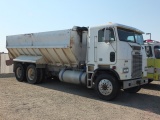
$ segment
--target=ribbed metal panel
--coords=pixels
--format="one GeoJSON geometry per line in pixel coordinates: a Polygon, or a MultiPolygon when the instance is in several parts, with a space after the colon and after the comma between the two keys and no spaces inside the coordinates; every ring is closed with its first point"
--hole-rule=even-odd
{"type": "Polygon", "coordinates": [[[133,56],[132,67],[132,78],[138,78],[142,77],[142,55],[133,55],[132,58],[133,56]]]}
{"type": "Polygon", "coordinates": [[[46,32],[39,33],[23,34],[19,35],[7,36],[7,40],[6,40],[8,52],[9,52],[10,58],[17,61],[21,61],[29,62],[30,60],[35,62],[36,60],[36,64],[48,64],[56,66],[65,66],[76,67],[78,66],[80,62],[84,62],[86,60],[87,40],[87,33],[89,32],[83,32],[81,38],[77,31],[70,29],[66,30],[65,30],[46,32]],[[37,59],[41,56],[40,60],[37,59]],[[26,60],[23,59],[25,58],[26,60]]]}

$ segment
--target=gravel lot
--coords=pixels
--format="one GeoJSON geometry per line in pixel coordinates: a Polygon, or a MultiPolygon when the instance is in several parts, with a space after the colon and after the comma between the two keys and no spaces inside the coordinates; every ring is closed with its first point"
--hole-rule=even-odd
{"type": "Polygon", "coordinates": [[[139,93],[135,94],[131,94],[121,91],[119,95],[116,100],[110,102],[101,100],[95,95],[94,90],[88,89],[82,86],[78,86],[70,84],[62,83],[56,80],[47,80],[44,84],[33,85],[23,82],[17,82],[14,77],[8,76],[10,77],[1,77],[0,80],[0,120],[60,120],[160,120],[160,82],[154,82],[151,84],[144,86],[139,93]]]}

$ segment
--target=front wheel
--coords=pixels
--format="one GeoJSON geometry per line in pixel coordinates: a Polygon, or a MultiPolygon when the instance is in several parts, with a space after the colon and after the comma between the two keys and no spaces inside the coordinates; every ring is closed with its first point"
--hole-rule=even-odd
{"type": "Polygon", "coordinates": [[[98,76],[95,82],[95,89],[98,95],[101,99],[107,100],[111,100],[115,98],[116,98],[116,97],[118,94],[119,90],[120,90],[118,81],[112,76],[107,74],[102,74],[98,76]]]}
{"type": "Polygon", "coordinates": [[[137,93],[141,88],[141,86],[137,86],[135,87],[124,89],[125,92],[132,93],[137,93]]]}

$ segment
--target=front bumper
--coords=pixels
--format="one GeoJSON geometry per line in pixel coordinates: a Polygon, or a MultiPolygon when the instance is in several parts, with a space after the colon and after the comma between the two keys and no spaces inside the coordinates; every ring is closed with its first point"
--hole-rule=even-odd
{"type": "Polygon", "coordinates": [[[145,84],[148,84],[148,79],[146,78],[140,78],[142,79],[137,79],[131,80],[123,81],[123,89],[125,89],[138,86],[145,84]]]}

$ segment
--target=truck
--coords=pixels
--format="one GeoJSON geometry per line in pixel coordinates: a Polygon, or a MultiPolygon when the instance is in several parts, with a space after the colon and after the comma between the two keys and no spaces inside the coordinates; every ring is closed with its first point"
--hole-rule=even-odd
{"type": "Polygon", "coordinates": [[[158,81],[160,80],[160,42],[155,40],[153,40],[147,39],[149,40],[145,40],[145,47],[147,58],[147,63],[148,69],[147,76],[149,83],[153,81],[153,80],[158,81]]]}
{"type": "Polygon", "coordinates": [[[64,82],[76,84],[83,85],[89,88],[95,89],[96,93],[101,99],[108,100],[113,100],[118,94],[121,88],[122,89],[127,92],[131,93],[135,93],[140,90],[142,85],[148,83],[146,66],[147,67],[145,50],[144,47],[143,32],[140,30],[133,27],[128,26],[116,23],[110,23],[91,27],[85,27],[75,26],[70,29],[53,31],[45,32],[24,34],[16,35],[6,36],[6,47],[8,51],[10,59],[13,60],[14,67],[14,71],[16,79],[21,82],[26,80],[28,83],[33,84],[40,83],[44,78],[49,77],[55,77],[61,81],[64,82]]]}

